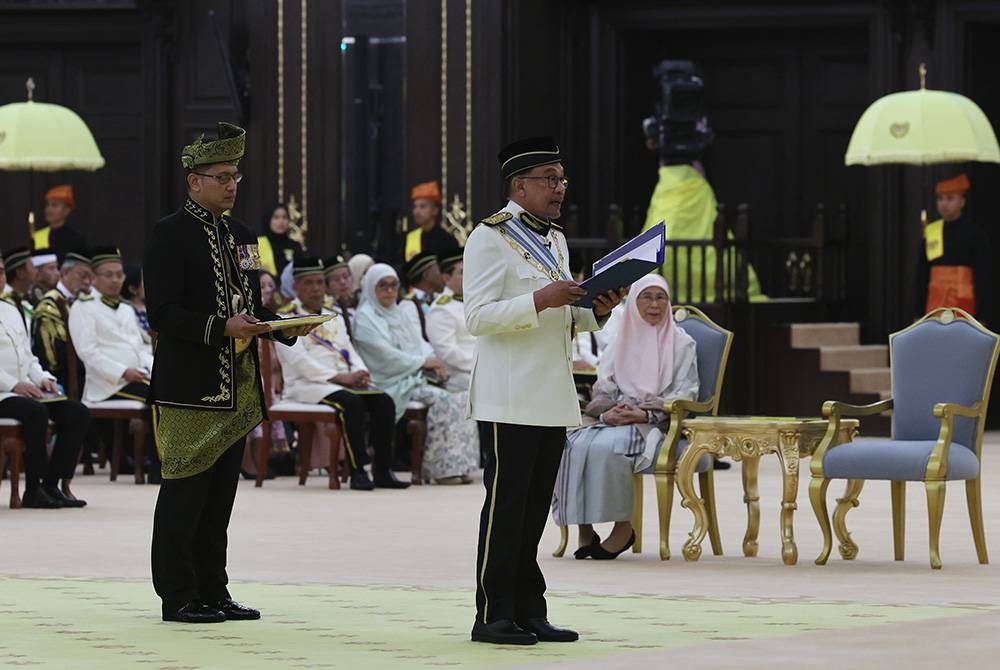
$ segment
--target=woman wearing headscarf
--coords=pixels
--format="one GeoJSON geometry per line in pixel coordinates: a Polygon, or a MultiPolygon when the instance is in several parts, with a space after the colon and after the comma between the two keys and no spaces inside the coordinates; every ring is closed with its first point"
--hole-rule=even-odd
{"type": "Polygon", "coordinates": [[[575,558],[614,559],[634,543],[635,537],[631,524],[633,474],[647,468],[653,461],[667,429],[669,418],[661,409],[664,402],[676,399],[697,399],[699,387],[695,342],[688,334],[674,324],[668,284],[660,275],[648,275],[633,284],[615,337],[602,356],[592,398],[584,413],[596,421],[571,433],[563,454],[553,499],[553,517],[559,525],[579,525],[580,548],[575,552],[575,558]],[[594,530],[593,523],[614,522],[614,529],[603,544],[594,530]]]}
{"type": "Polygon", "coordinates": [[[361,303],[356,313],[354,335],[357,349],[370,371],[373,384],[390,395],[395,403],[397,423],[402,417],[408,402],[415,401],[428,405],[427,430],[422,478],[444,484],[470,483],[469,474],[478,467],[479,457],[478,429],[475,423],[467,418],[467,392],[452,393],[431,384],[429,379],[444,381],[447,377],[446,365],[434,356],[433,350],[413,323],[397,305],[400,278],[392,267],[380,263],[372,266],[363,277],[361,303]]]}
{"type": "Polygon", "coordinates": [[[297,255],[301,255],[303,251],[301,245],[290,237],[291,221],[290,213],[287,204],[279,202],[269,209],[262,222],[262,233],[258,238],[258,250],[263,268],[276,277],[281,276],[283,270],[297,255]]]}
{"type": "Polygon", "coordinates": [[[352,255],[348,262],[348,266],[352,280],[356,303],[360,303],[361,282],[364,276],[374,263],[374,259],[367,254],[361,253],[352,255]]]}

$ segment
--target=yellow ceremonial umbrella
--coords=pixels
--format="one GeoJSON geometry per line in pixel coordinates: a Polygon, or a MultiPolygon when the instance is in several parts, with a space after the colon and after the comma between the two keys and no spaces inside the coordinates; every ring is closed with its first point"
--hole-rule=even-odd
{"type": "MultiPolygon", "coordinates": [[[[971,161],[1000,163],[1000,150],[992,125],[980,107],[967,97],[952,92],[926,89],[926,67],[922,63],[919,69],[921,89],[890,94],[876,100],[863,113],[852,134],[845,157],[845,165],[906,164],[922,165],[971,161]]],[[[922,212],[922,220],[926,221],[926,214],[922,212]]]]}
{"type": "MultiPolygon", "coordinates": [[[[105,162],[89,129],[82,119],[74,111],[59,105],[33,101],[34,80],[29,78],[26,83],[27,101],[0,106],[0,169],[11,171],[55,171],[69,169],[93,171],[105,166],[105,162]]],[[[29,228],[33,227],[33,213],[29,213],[29,228]]]]}

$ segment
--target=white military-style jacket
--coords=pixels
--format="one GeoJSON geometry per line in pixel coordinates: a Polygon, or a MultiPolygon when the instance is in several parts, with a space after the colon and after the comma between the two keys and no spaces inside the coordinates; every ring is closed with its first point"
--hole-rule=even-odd
{"type": "Polygon", "coordinates": [[[469,332],[465,320],[464,297],[455,297],[454,291],[446,287],[444,291],[434,302],[426,316],[426,327],[427,337],[437,357],[445,363],[450,376],[446,384],[447,391],[468,391],[472,366],[475,356],[475,337],[469,332]]]}
{"type": "MultiPolygon", "coordinates": [[[[318,403],[329,394],[346,388],[330,381],[335,375],[368,369],[349,339],[340,309],[323,306],[320,314],[332,314],[336,317],[323,323],[306,336],[297,338],[292,346],[275,347],[282,370],[284,385],[281,399],[303,403],[318,403]]],[[[294,308],[287,312],[283,311],[282,316],[300,316],[308,314],[297,299],[293,302],[294,308]]]]}
{"type": "MultiPolygon", "coordinates": [[[[470,384],[470,416],[477,420],[536,426],[575,426],[580,424],[581,414],[572,372],[572,327],[583,333],[601,328],[591,309],[566,306],[535,312],[533,293],[553,281],[537,264],[524,257],[524,251],[499,230],[508,213],[516,218],[524,209],[512,201],[503,210],[488,218],[471,233],[464,250],[464,303],[467,328],[476,339],[476,349],[470,384]]],[[[562,233],[553,228],[544,239],[561,265],[561,276],[569,278],[569,255],[566,240],[562,233]]]]}
{"type": "Polygon", "coordinates": [[[151,347],[145,342],[133,308],[128,303],[120,302],[116,308],[104,303],[101,293],[81,294],[73,303],[69,311],[68,327],[76,354],[85,366],[86,376],[82,398],[83,402],[97,402],[106,400],[129,383],[122,377],[126,369],[133,368],[145,371],[147,375],[152,371],[153,359],[151,347]]]}
{"type": "Polygon", "coordinates": [[[0,300],[0,401],[18,395],[12,392],[13,387],[25,380],[39,387],[44,379],[55,381],[54,377],[42,368],[36,356],[32,353],[30,341],[18,308],[8,302],[0,300]]]}

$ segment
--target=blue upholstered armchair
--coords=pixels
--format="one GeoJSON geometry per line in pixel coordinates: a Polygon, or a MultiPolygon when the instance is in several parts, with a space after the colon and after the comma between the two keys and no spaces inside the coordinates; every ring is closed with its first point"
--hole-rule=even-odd
{"type": "Polygon", "coordinates": [[[865,480],[888,480],[891,488],[894,558],[904,560],[905,482],[924,481],[928,503],[930,559],[931,568],[940,569],[939,538],[947,480],[964,480],[973,537],[980,564],[988,563],[982,514],[980,461],[985,417],[1000,344],[1000,338],[962,310],[945,308],[933,311],[907,328],[889,336],[893,398],[865,406],[854,406],[835,401],[825,402],[822,413],[831,421],[827,434],[814,453],[811,463],[810,499],[824,536],[824,546],[815,563],[825,564],[832,548],[831,528],[826,501],[826,490],[831,479],[847,479],[847,487],[834,512],[833,525],[843,559],[854,559],[858,550],[846,528],[846,513],[856,506],[865,480]],[[892,439],[858,439],[843,445],[831,446],[841,417],[858,417],[892,410],[892,439]]]}
{"type": "MultiPolygon", "coordinates": [[[[663,561],[670,558],[668,538],[677,464],[688,442],[681,437],[681,421],[691,414],[717,414],[724,376],[733,337],[733,333],[719,326],[697,308],[680,305],[673,307],[675,323],[695,340],[699,378],[699,396],[697,401],[677,400],[667,403],[663,409],[671,415],[670,427],[652,465],[634,476],[632,524],[636,536],[632,553],[642,553],[643,475],[654,475],[658,501],[660,544],[660,556],[663,561]]],[[[716,515],[713,462],[711,456],[705,455],[698,464],[700,493],[710,518],[709,536],[714,555],[722,555],[722,550],[716,515]]],[[[559,558],[564,554],[568,540],[568,528],[562,525],[560,543],[552,555],[559,558]]]]}

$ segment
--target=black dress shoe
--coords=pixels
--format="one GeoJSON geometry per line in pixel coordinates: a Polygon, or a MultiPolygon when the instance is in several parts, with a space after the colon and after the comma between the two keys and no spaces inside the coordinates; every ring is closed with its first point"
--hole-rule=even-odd
{"type": "Polygon", "coordinates": [[[595,546],[599,546],[601,541],[599,535],[595,532],[589,545],[579,547],[574,553],[574,558],[578,560],[582,560],[591,556],[592,551],[595,546]]]}
{"type": "Polygon", "coordinates": [[[376,473],[374,476],[374,485],[378,488],[401,489],[405,489],[409,487],[411,483],[398,480],[391,470],[384,473],[376,473]]]}
{"type": "Polygon", "coordinates": [[[359,468],[350,473],[350,488],[354,490],[370,491],[375,488],[375,483],[371,481],[367,473],[364,469],[359,468]]]}
{"type": "Polygon", "coordinates": [[[579,634],[575,631],[554,626],[545,619],[546,618],[530,618],[517,623],[523,630],[534,634],[540,642],[571,642],[579,640],[579,634]]]}
{"type": "Polygon", "coordinates": [[[598,560],[613,560],[632,546],[635,541],[635,532],[633,530],[627,543],[620,549],[614,552],[610,552],[601,546],[599,545],[591,550],[591,558],[598,560]]]}
{"type": "Polygon", "coordinates": [[[524,630],[508,618],[485,624],[478,620],[475,623],[471,633],[471,640],[477,642],[483,642],[495,644],[526,645],[533,645],[537,643],[538,639],[535,634],[524,630]]]}
{"type": "Polygon", "coordinates": [[[26,492],[23,497],[21,504],[23,508],[48,509],[55,509],[64,507],[63,503],[59,500],[52,497],[41,488],[36,488],[26,492]]]}
{"type": "Polygon", "coordinates": [[[257,620],[262,617],[259,611],[241,604],[231,599],[224,599],[210,606],[221,611],[227,620],[257,620]]]}
{"type": "Polygon", "coordinates": [[[218,623],[226,621],[227,617],[219,608],[196,601],[193,601],[176,610],[164,610],[162,614],[163,621],[167,621],[189,623],[218,623]]]}
{"type": "Polygon", "coordinates": [[[76,508],[86,506],[86,501],[78,499],[74,496],[68,496],[61,491],[58,486],[53,485],[51,486],[43,486],[42,489],[49,497],[61,503],[61,507],[72,507],[76,508]]]}

